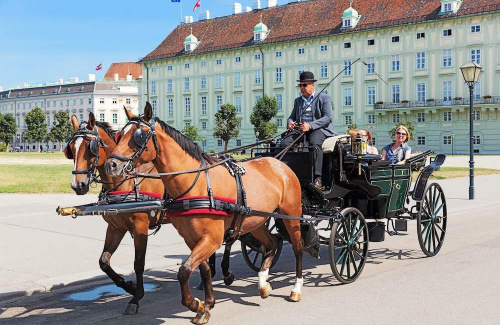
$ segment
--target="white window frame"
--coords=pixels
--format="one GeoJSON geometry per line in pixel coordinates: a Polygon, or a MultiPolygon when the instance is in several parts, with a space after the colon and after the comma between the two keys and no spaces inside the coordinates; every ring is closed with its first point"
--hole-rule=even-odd
{"type": "Polygon", "coordinates": [[[376,115],[374,114],[369,114],[368,117],[368,124],[376,124],[376,115]]]}
{"type": "Polygon", "coordinates": [[[353,88],[351,87],[344,87],[343,90],[343,105],[346,106],[352,106],[353,94],[353,88]]]}
{"type": "Polygon", "coordinates": [[[216,74],[216,83],[215,88],[219,88],[218,89],[222,88],[222,75],[220,74],[216,74]]]}
{"type": "Polygon", "coordinates": [[[185,97],[184,100],[184,116],[191,116],[191,98],[189,97],[185,97]]]}
{"type": "Polygon", "coordinates": [[[400,92],[401,88],[400,84],[392,84],[391,87],[391,103],[396,104],[401,102],[401,96],[400,92]]]}
{"type": "Polygon", "coordinates": [[[450,80],[443,80],[442,85],[443,101],[446,102],[451,102],[453,97],[452,96],[452,89],[453,91],[452,81],[450,80]]]}
{"type": "Polygon", "coordinates": [[[400,114],[398,113],[393,113],[392,116],[392,122],[393,124],[400,123],[401,119],[400,114]]]}
{"type": "Polygon", "coordinates": [[[167,92],[173,92],[173,79],[167,79],[167,92]]]}
{"type": "Polygon", "coordinates": [[[374,85],[370,85],[368,86],[367,87],[367,105],[374,105],[376,101],[376,86],[374,85]]]}
{"type": "Polygon", "coordinates": [[[324,62],[320,64],[320,77],[323,78],[328,78],[329,73],[328,68],[328,63],[324,62]]]}
{"type": "Polygon", "coordinates": [[[320,52],[327,52],[328,50],[328,46],[327,44],[323,44],[321,45],[320,46],[320,52]]]}
{"type": "Polygon", "coordinates": [[[344,60],[344,68],[348,68],[345,70],[344,71],[344,76],[352,76],[352,60],[344,60]]]}
{"type": "Polygon", "coordinates": [[[279,93],[278,92],[275,96],[276,98],[278,109],[278,111],[282,111],[283,109],[283,94],[279,93]]]}
{"type": "Polygon", "coordinates": [[[374,74],[375,72],[375,58],[371,57],[369,58],[367,58],[367,74],[374,74]]]}
{"type": "Polygon", "coordinates": [[[452,112],[450,111],[447,111],[443,112],[443,122],[452,122],[453,120],[452,116],[452,112]]]}
{"type": "Polygon", "coordinates": [[[202,115],[206,115],[207,113],[207,96],[201,96],[201,113],[202,115]]]}
{"type": "Polygon", "coordinates": [[[416,55],[416,69],[418,70],[422,70],[426,69],[426,52],[417,52],[416,55]]]}
{"type": "Polygon", "coordinates": [[[282,58],[282,51],[276,51],[275,53],[275,57],[278,58],[282,58]]]}
{"type": "Polygon", "coordinates": [[[190,91],[190,77],[185,77],[184,82],[184,91],[190,91]]]}
{"type": "Polygon", "coordinates": [[[481,25],[472,25],[470,28],[471,35],[473,33],[480,33],[481,31],[481,25]]]}
{"type": "Polygon", "coordinates": [[[157,81],[151,81],[151,92],[152,94],[156,94],[157,93],[156,82],[157,81]]]}
{"type": "Polygon", "coordinates": [[[261,70],[254,70],[254,84],[256,85],[260,85],[261,83],[261,70]]]}
{"type": "Polygon", "coordinates": [[[223,102],[222,97],[222,95],[216,95],[216,111],[219,111],[221,108],[223,102]]]}
{"type": "Polygon", "coordinates": [[[301,47],[303,48],[299,48],[298,51],[298,55],[304,55],[305,53],[305,48],[301,47]]]}
{"type": "Polygon", "coordinates": [[[277,82],[281,83],[282,81],[282,69],[281,67],[277,67],[275,71],[276,72],[275,77],[275,82],[277,82]]]}
{"type": "Polygon", "coordinates": [[[168,105],[167,103],[168,111],[168,116],[173,116],[174,112],[174,102],[173,98],[168,98],[167,101],[168,105]]]}
{"type": "Polygon", "coordinates": [[[236,113],[241,113],[242,109],[242,97],[238,95],[239,96],[235,96],[235,103],[236,113]]]}
{"type": "Polygon", "coordinates": [[[417,83],[416,86],[416,98],[417,102],[422,103],[426,101],[426,83],[424,82],[420,83],[417,83]]]}
{"type": "Polygon", "coordinates": [[[396,54],[391,56],[391,71],[394,72],[400,72],[401,68],[400,54],[396,54]]]}
{"type": "Polygon", "coordinates": [[[348,126],[351,125],[352,125],[353,116],[351,115],[345,115],[344,118],[344,125],[348,126]]]}
{"type": "Polygon", "coordinates": [[[481,49],[471,49],[470,54],[471,61],[472,61],[478,64],[479,65],[481,65],[481,49]]]}
{"type": "Polygon", "coordinates": [[[422,145],[426,145],[426,137],[424,136],[417,136],[417,145],[424,146],[422,145]]]}
{"type": "Polygon", "coordinates": [[[200,89],[206,89],[207,87],[207,82],[206,75],[202,75],[200,78],[200,89]]]}
{"type": "Polygon", "coordinates": [[[418,112],[416,118],[416,122],[419,123],[424,123],[426,119],[425,117],[425,113],[423,112],[418,112]]]}
{"type": "Polygon", "coordinates": [[[442,51],[442,67],[451,67],[452,65],[452,50],[450,49],[446,49],[442,51]]]}
{"type": "Polygon", "coordinates": [[[234,77],[234,86],[236,87],[240,87],[241,85],[241,72],[235,72],[234,77]]]}

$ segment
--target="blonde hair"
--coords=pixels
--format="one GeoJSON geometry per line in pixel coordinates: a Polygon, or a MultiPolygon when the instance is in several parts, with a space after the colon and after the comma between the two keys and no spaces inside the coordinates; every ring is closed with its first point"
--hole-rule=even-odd
{"type": "MultiPolygon", "coordinates": [[[[410,138],[410,133],[408,129],[403,125],[401,125],[397,127],[395,133],[399,130],[399,129],[403,129],[406,133],[406,139],[402,142],[405,144],[409,142],[410,138]]],[[[394,135],[395,136],[397,134],[394,134],[394,135]]]]}

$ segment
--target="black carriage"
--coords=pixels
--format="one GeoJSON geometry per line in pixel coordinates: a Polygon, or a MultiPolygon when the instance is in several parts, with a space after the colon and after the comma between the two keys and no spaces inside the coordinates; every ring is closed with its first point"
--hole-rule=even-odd
{"type": "MultiPolygon", "coordinates": [[[[340,136],[326,139],[324,146],[323,180],[328,184],[325,191],[319,191],[310,185],[314,177],[313,162],[314,149],[303,142],[287,152],[281,159],[298,175],[303,190],[302,201],[304,219],[301,224],[306,251],[317,258],[320,244],[328,245],[328,252],[331,269],[336,279],[343,283],[354,282],[363,269],[368,253],[368,245],[370,241],[383,241],[386,233],[391,234],[407,230],[407,220],[416,220],[418,240],[423,253],[428,256],[435,256],[442,247],[446,232],[447,218],[446,200],[442,188],[436,183],[428,184],[429,177],[445,161],[445,155],[440,154],[436,156],[433,163],[426,165],[427,158],[433,152],[429,151],[414,156],[401,165],[392,165],[387,161],[381,160],[381,156],[360,153],[351,141],[351,136],[340,136]],[[412,187],[412,175],[416,172],[420,172],[412,187]]],[[[260,244],[248,236],[241,241],[244,259],[252,269],[258,270],[259,263],[260,244]]],[[[275,156],[279,150],[275,147],[253,149],[252,157],[275,156]]],[[[275,218],[273,227],[280,240],[286,239],[287,234],[279,218],[275,218]]]]}

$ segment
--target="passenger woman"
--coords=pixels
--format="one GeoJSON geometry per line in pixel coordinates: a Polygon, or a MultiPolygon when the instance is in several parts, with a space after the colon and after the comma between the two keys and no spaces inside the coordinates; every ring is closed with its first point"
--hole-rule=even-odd
{"type": "Polygon", "coordinates": [[[394,137],[394,142],[384,147],[382,151],[382,159],[387,160],[391,162],[391,164],[404,164],[405,160],[410,157],[411,153],[411,147],[407,144],[410,139],[410,135],[408,129],[404,126],[400,125],[396,130],[394,137]]]}

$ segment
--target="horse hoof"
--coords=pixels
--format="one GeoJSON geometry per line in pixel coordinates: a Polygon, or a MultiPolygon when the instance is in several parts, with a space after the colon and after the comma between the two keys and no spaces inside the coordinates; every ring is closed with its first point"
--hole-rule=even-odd
{"type": "Polygon", "coordinates": [[[192,321],[193,324],[207,324],[210,318],[210,312],[207,310],[208,311],[198,312],[196,316],[192,321]]]}
{"type": "Polygon", "coordinates": [[[126,308],[123,314],[126,315],[134,315],[138,313],[139,305],[137,304],[129,303],[126,308]]]}
{"type": "Polygon", "coordinates": [[[225,285],[229,286],[233,283],[234,279],[234,275],[235,274],[231,273],[226,277],[224,277],[224,281],[225,285]]]}
{"type": "Polygon", "coordinates": [[[202,280],[198,285],[197,287],[196,285],[196,290],[204,290],[204,284],[202,280]]]}
{"type": "Polygon", "coordinates": [[[270,294],[272,290],[270,283],[267,283],[265,287],[259,289],[260,294],[262,299],[263,299],[267,298],[270,294]]]}
{"type": "Polygon", "coordinates": [[[302,294],[297,292],[293,292],[293,290],[290,295],[290,301],[295,302],[299,302],[301,300],[302,294]]]}

